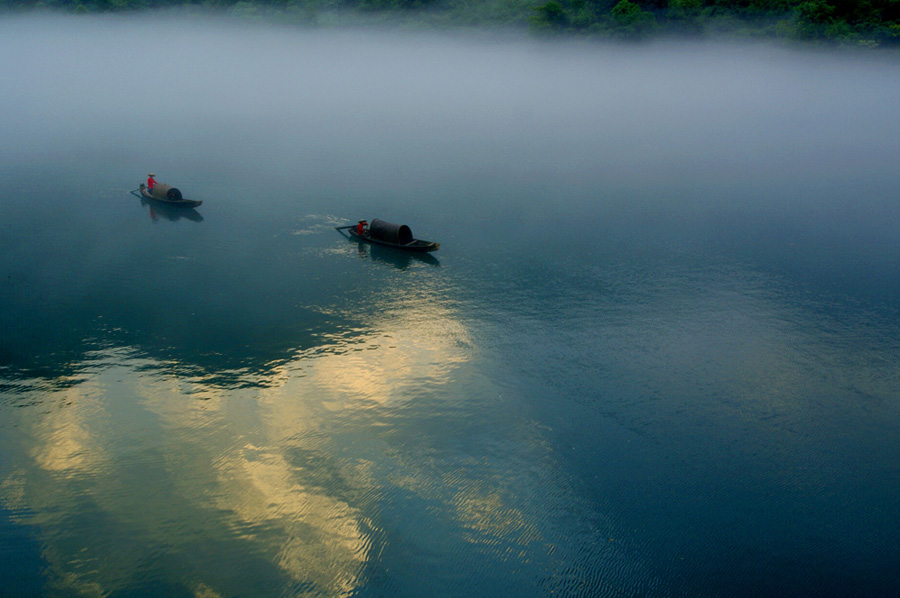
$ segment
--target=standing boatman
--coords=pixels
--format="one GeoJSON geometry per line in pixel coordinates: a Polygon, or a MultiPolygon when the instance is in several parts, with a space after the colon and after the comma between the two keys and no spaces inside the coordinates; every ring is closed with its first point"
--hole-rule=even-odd
{"type": "Polygon", "coordinates": [[[155,178],[155,174],[151,173],[149,175],[148,173],[147,186],[148,190],[151,195],[153,194],[153,190],[156,183],[155,178]]]}

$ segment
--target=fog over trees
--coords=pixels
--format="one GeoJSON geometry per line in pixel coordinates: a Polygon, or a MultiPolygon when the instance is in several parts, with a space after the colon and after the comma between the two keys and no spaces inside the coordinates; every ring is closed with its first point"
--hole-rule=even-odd
{"type": "Polygon", "coordinates": [[[896,0],[0,0],[0,12],[47,9],[69,12],[117,12],[179,7],[210,9],[246,18],[259,18],[318,26],[332,26],[390,19],[421,26],[457,27],[468,26],[527,28],[538,34],[639,40],[659,36],[705,37],[716,36],[780,39],[827,45],[880,47],[900,45],[900,3],[896,0]]]}

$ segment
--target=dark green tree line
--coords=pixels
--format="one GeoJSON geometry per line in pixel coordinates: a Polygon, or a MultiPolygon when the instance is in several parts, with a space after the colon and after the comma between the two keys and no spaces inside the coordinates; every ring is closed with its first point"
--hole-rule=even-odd
{"type": "Polygon", "coordinates": [[[710,34],[729,34],[789,38],[813,43],[870,46],[900,46],[900,0],[0,0],[0,10],[25,10],[43,8],[74,12],[106,12],[144,10],[193,5],[230,12],[237,16],[303,16],[304,20],[314,22],[318,14],[331,13],[367,15],[380,14],[415,19],[420,15],[441,16],[440,22],[469,25],[528,24],[534,32],[553,35],[591,35],[621,39],[638,40],[657,35],[703,36],[710,34]]]}
{"type": "Polygon", "coordinates": [[[900,44],[900,0],[621,0],[613,3],[609,0],[550,0],[536,7],[532,20],[535,30],[547,32],[597,32],[613,36],[638,39],[656,33],[700,36],[710,32],[737,31],[749,34],[786,37],[823,43],[835,43],[876,46],[900,44]]]}

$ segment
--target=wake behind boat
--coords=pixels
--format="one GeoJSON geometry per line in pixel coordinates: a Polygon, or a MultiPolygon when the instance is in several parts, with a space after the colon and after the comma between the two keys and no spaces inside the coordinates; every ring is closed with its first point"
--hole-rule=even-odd
{"type": "Polygon", "coordinates": [[[364,220],[355,225],[346,225],[335,228],[340,231],[346,230],[352,238],[370,243],[413,252],[429,252],[438,250],[441,244],[413,238],[410,228],[406,225],[391,223],[376,218],[372,220],[371,224],[364,220]]]}

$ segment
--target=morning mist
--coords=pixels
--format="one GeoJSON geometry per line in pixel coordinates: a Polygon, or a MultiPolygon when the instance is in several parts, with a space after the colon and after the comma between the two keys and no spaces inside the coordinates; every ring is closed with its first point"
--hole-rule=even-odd
{"type": "Polygon", "coordinates": [[[899,188],[900,69],[890,55],[812,50],[734,41],[623,44],[537,39],[515,31],[414,31],[395,28],[302,28],[184,13],[104,16],[5,15],[0,24],[0,581],[15,596],[629,596],[890,595],[899,586],[898,521],[900,234],[899,188]],[[424,257],[349,239],[334,228],[373,218],[408,224],[417,237],[440,242],[440,250],[424,257]],[[174,207],[132,194],[151,172],[202,206],[174,207]]]}

